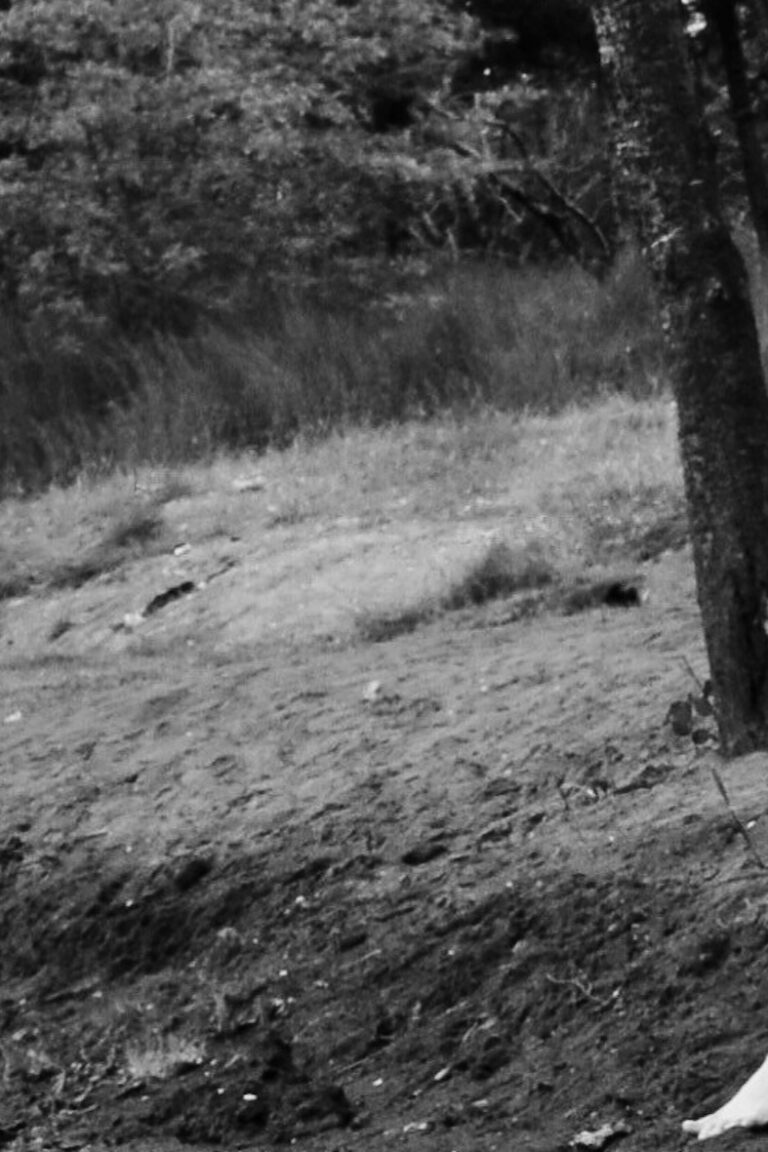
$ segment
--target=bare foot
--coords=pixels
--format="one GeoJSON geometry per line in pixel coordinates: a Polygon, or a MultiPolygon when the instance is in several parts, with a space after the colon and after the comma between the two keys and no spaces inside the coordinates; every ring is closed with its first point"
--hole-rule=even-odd
{"type": "Polygon", "coordinates": [[[749,1128],[768,1125],[768,1056],[760,1067],[728,1102],[717,1111],[698,1120],[685,1120],[682,1126],[684,1131],[698,1136],[699,1140],[711,1138],[733,1128],[749,1128]]]}

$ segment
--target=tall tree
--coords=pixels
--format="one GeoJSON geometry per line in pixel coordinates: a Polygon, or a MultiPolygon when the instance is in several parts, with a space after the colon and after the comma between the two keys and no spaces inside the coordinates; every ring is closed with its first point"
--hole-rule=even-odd
{"type": "Polygon", "coordinates": [[[732,115],[738,140],[747,194],[756,235],[761,253],[768,258],[768,180],[758,133],[755,109],[740,35],[738,15],[735,0],[705,0],[704,9],[707,20],[716,29],[726,78],[732,115]]]}
{"type": "Polygon", "coordinates": [[[620,207],[633,224],[658,284],[678,412],[680,441],[699,601],[716,702],[723,752],[729,756],[768,746],[768,640],[765,623],[768,600],[768,402],[745,267],[726,226],[719,201],[711,147],[697,100],[679,0],[599,0],[594,6],[602,63],[612,95],[615,172],[620,207]]]}

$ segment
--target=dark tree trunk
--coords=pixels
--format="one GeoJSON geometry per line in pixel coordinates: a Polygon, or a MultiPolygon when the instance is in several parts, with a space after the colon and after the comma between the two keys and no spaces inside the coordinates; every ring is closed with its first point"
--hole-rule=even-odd
{"type": "Polygon", "coordinates": [[[720,44],[731,109],[740,149],[747,193],[760,252],[768,258],[768,181],[757,131],[757,122],[750,90],[745,59],[740,38],[735,0],[706,0],[706,17],[715,29],[720,44]]]}
{"type": "Polygon", "coordinates": [[[768,746],[768,641],[764,624],[768,594],[768,403],[745,268],[722,217],[709,142],[695,92],[678,0],[602,0],[594,5],[603,63],[612,96],[616,185],[621,205],[633,223],[658,283],[678,411],[679,433],[700,606],[714,689],[723,752],[728,756],[768,746]]]}
{"type": "Polygon", "coordinates": [[[768,28],[768,0],[752,0],[752,7],[754,11],[764,28],[768,28]]]}

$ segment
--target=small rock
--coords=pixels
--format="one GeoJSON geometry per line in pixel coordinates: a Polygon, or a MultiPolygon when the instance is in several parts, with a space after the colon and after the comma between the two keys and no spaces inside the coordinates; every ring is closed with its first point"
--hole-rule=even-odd
{"type": "Polygon", "coordinates": [[[569,1146],[575,1149],[593,1149],[600,1150],[621,1137],[631,1134],[632,1128],[624,1122],[620,1121],[613,1124],[608,1123],[595,1130],[585,1130],[579,1133],[570,1141],[569,1146]]]}
{"type": "Polygon", "coordinates": [[[231,926],[224,926],[216,932],[216,945],[217,951],[225,955],[229,958],[241,952],[245,944],[244,938],[238,930],[231,926]]]}
{"type": "Polygon", "coordinates": [[[362,697],[365,702],[370,704],[374,703],[382,697],[382,686],[380,681],[372,680],[366,686],[363,692],[362,697]]]}

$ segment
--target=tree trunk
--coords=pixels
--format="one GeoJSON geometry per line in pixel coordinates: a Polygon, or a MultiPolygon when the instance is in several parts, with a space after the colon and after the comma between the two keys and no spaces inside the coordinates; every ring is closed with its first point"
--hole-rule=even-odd
{"type": "Polygon", "coordinates": [[[768,746],[768,640],[764,623],[768,599],[768,403],[745,268],[721,215],[710,144],[696,97],[678,0],[602,0],[594,5],[603,64],[612,94],[616,186],[620,207],[632,220],[657,281],[670,354],[669,366],[677,402],[680,441],[697,585],[723,751],[729,756],[768,746]]]}
{"type": "Polygon", "coordinates": [[[739,33],[735,0],[706,0],[705,10],[707,19],[717,32],[728,89],[730,105],[740,149],[746,188],[759,248],[762,255],[768,258],[768,182],[759,139],[753,102],[750,92],[746,64],[739,33]]]}
{"type": "Polygon", "coordinates": [[[768,28],[768,0],[752,0],[752,7],[753,11],[762,25],[764,29],[768,28]]]}

